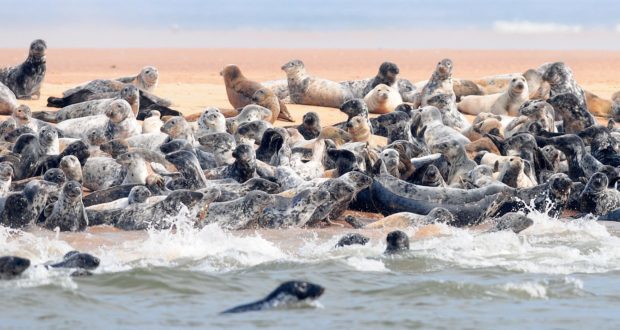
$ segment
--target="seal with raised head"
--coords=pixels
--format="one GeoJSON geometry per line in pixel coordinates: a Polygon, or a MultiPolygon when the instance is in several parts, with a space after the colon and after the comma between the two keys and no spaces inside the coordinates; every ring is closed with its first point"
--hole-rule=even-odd
{"type": "Polygon", "coordinates": [[[287,75],[288,87],[292,103],[310,105],[338,108],[346,101],[353,98],[349,89],[336,82],[324,79],[309,76],[306,71],[304,63],[300,60],[292,60],[283,65],[281,68],[287,75]]]}
{"type": "Polygon", "coordinates": [[[379,84],[364,96],[364,101],[367,105],[370,113],[381,114],[392,112],[399,105],[403,102],[402,98],[396,89],[387,85],[383,84],[379,84]]]}
{"type": "Polygon", "coordinates": [[[572,70],[564,62],[556,62],[549,65],[544,72],[542,76],[543,81],[549,84],[550,88],[549,97],[551,98],[555,96],[567,93],[575,96],[578,105],[587,112],[587,106],[585,92],[578,84],[574,78],[572,70]]]}
{"type": "Polygon", "coordinates": [[[11,193],[3,201],[2,210],[0,214],[0,224],[7,227],[20,229],[35,223],[44,208],[51,190],[55,189],[55,185],[43,181],[35,180],[28,183],[21,192],[11,193]]]}
{"type": "Polygon", "coordinates": [[[590,178],[580,196],[580,211],[591,213],[595,215],[604,215],[616,209],[620,208],[620,192],[616,189],[612,189],[608,188],[609,180],[607,176],[601,172],[597,172],[590,178]]]}
{"type": "Polygon", "coordinates": [[[276,228],[303,227],[310,221],[315,211],[320,206],[330,201],[331,196],[330,192],[323,188],[310,188],[301,191],[290,200],[286,199],[265,208],[262,213],[258,218],[257,226],[263,228],[276,228]]]}
{"type": "Polygon", "coordinates": [[[67,180],[76,181],[81,184],[82,182],[82,170],[81,165],[79,160],[76,156],[72,155],[67,155],[62,158],[59,164],[59,168],[63,171],[67,180]]]}
{"type": "Polygon", "coordinates": [[[287,108],[285,104],[279,99],[271,89],[264,87],[255,92],[251,98],[252,102],[256,104],[264,107],[272,111],[272,116],[269,121],[273,124],[277,119],[281,119],[290,122],[294,122],[294,120],[287,108]]]}
{"type": "Polygon", "coordinates": [[[386,254],[395,254],[409,250],[410,246],[409,242],[409,238],[405,232],[399,230],[389,232],[386,238],[386,244],[387,242],[386,250],[383,252],[386,254]]]}
{"type": "Polygon", "coordinates": [[[486,112],[498,115],[516,116],[520,107],[529,97],[529,92],[527,83],[523,76],[517,76],[512,79],[508,88],[505,92],[501,93],[486,95],[472,95],[463,97],[457,106],[459,111],[472,115],[476,115],[482,112],[486,112]]]}
{"type": "Polygon", "coordinates": [[[82,138],[86,137],[85,133],[92,129],[102,129],[107,139],[125,138],[140,134],[142,129],[136,120],[132,112],[129,104],[124,100],[116,100],[111,102],[104,115],[98,115],[69,119],[61,122],[57,124],[56,128],[62,132],[65,137],[82,138]]]}
{"type": "Polygon", "coordinates": [[[53,204],[48,205],[44,212],[45,220],[44,227],[52,230],[57,227],[62,231],[83,231],[88,225],[88,218],[82,202],[82,186],[76,181],[67,181],[64,185],[57,201],[53,204]]]}
{"type": "Polygon", "coordinates": [[[40,91],[41,85],[45,77],[46,69],[46,52],[47,46],[44,40],[38,39],[30,43],[29,54],[24,62],[16,66],[0,69],[0,82],[7,86],[13,92],[17,99],[38,99],[40,96],[40,91]]]}
{"type": "Polygon", "coordinates": [[[255,93],[263,87],[260,83],[249,80],[244,76],[238,66],[230,64],[224,67],[220,74],[223,77],[229,102],[235,109],[240,108],[252,103],[252,98],[255,93]]]}
{"type": "Polygon", "coordinates": [[[206,134],[217,133],[226,133],[226,120],[224,116],[218,108],[213,107],[209,107],[202,112],[198,120],[197,136],[200,137],[206,134]]]}
{"type": "Polygon", "coordinates": [[[588,111],[586,107],[582,105],[578,97],[572,93],[564,93],[562,94],[557,94],[548,99],[547,101],[554,109],[556,117],[562,119],[565,132],[575,134],[580,132],[586,128],[595,125],[596,121],[592,114],[588,111]]]}
{"type": "MultiPolygon", "coordinates": [[[[154,67],[150,66],[146,66],[135,76],[116,78],[118,79],[96,79],[67,90],[63,92],[63,97],[67,97],[84,91],[90,94],[99,94],[117,92],[121,90],[125,84],[132,84],[143,91],[152,92],[155,87],[157,86],[159,74],[158,70],[154,67]]],[[[47,103],[53,103],[56,98],[50,97],[47,103]]]]}
{"type": "Polygon", "coordinates": [[[297,127],[298,132],[307,140],[313,139],[318,137],[321,132],[320,118],[316,112],[309,112],[303,115],[302,123],[297,127]]]}
{"type": "Polygon", "coordinates": [[[282,284],[268,295],[267,297],[258,301],[238,306],[221,312],[221,314],[226,314],[267,310],[277,308],[284,308],[288,305],[306,301],[312,301],[319,298],[324,293],[325,289],[319,285],[308,282],[298,281],[290,281],[282,284]]]}
{"type": "Polygon", "coordinates": [[[87,270],[93,270],[97,268],[100,263],[100,259],[90,254],[86,253],[82,253],[74,250],[69,252],[64,255],[61,261],[49,264],[49,267],[56,268],[77,268],[87,270]]]}
{"type": "Polygon", "coordinates": [[[210,180],[214,179],[231,178],[241,183],[257,176],[256,169],[256,154],[252,146],[241,144],[234,149],[232,155],[235,161],[230,165],[204,171],[205,177],[210,180]]]}
{"type": "Polygon", "coordinates": [[[422,89],[421,92],[421,105],[423,106],[427,105],[427,100],[437,94],[447,94],[451,96],[453,101],[455,101],[456,97],[454,93],[452,75],[453,61],[447,58],[441,60],[437,65],[431,77],[422,89]]]}
{"type": "Polygon", "coordinates": [[[337,248],[346,246],[357,245],[363,245],[367,244],[370,240],[369,238],[358,233],[349,233],[345,235],[336,243],[335,247],[337,248]]]}

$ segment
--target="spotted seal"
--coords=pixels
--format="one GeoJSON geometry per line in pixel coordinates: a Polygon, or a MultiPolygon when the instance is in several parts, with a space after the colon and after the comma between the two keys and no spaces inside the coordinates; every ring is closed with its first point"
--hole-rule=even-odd
{"type": "Polygon", "coordinates": [[[224,116],[218,108],[213,107],[209,107],[202,112],[198,120],[197,136],[200,137],[206,134],[217,133],[226,133],[226,121],[224,116]]]}
{"type": "Polygon", "coordinates": [[[449,224],[454,221],[454,217],[450,211],[440,207],[438,207],[431,210],[427,215],[423,215],[407,212],[396,213],[379,220],[366,225],[362,228],[374,229],[391,228],[397,228],[418,227],[436,223],[442,223],[449,224]]]}
{"type": "Polygon", "coordinates": [[[609,181],[606,175],[600,172],[592,174],[580,196],[580,211],[591,213],[595,215],[604,215],[616,209],[620,208],[620,192],[616,189],[608,189],[609,181]]]}
{"type": "Polygon", "coordinates": [[[378,85],[383,84],[397,89],[402,98],[408,102],[414,101],[416,90],[415,86],[407,79],[400,79],[397,77],[400,72],[399,68],[395,63],[389,62],[383,62],[380,66],[378,71],[375,77],[367,79],[343,81],[339,83],[351,90],[353,97],[358,98],[362,98],[378,85]]]}
{"type": "MultiPolygon", "coordinates": [[[[83,91],[87,91],[91,94],[97,94],[115,92],[120,91],[125,84],[131,84],[143,91],[152,92],[157,85],[158,84],[159,72],[156,67],[146,66],[141,69],[140,73],[134,76],[117,78],[112,80],[102,79],[96,79],[67,90],[62,93],[65,98],[83,91]]],[[[50,101],[54,97],[50,97],[47,103],[55,103],[50,101]]]]}
{"type": "Polygon", "coordinates": [[[82,170],[80,162],[76,156],[72,155],[67,155],[62,158],[59,164],[59,168],[63,171],[67,180],[75,181],[81,184],[82,182],[82,170]]]}
{"type": "Polygon", "coordinates": [[[61,122],[57,124],[56,128],[62,132],[65,137],[84,138],[87,131],[93,129],[102,129],[107,139],[124,138],[140,134],[141,132],[141,127],[136,120],[131,111],[130,105],[124,100],[114,100],[107,109],[105,115],[97,115],[85,117],[69,119],[61,122]]]}
{"type": "Polygon", "coordinates": [[[349,89],[336,82],[324,79],[309,76],[306,71],[304,63],[300,60],[292,60],[283,65],[281,68],[287,75],[288,87],[292,103],[300,104],[339,108],[341,104],[353,97],[349,89]]]}
{"type": "Polygon", "coordinates": [[[177,169],[182,175],[182,179],[176,183],[175,187],[182,187],[186,189],[194,190],[206,187],[207,183],[206,177],[200,166],[198,160],[195,155],[188,151],[184,150],[180,150],[166,155],[165,158],[170,162],[175,165],[177,169]]]}
{"type": "Polygon", "coordinates": [[[320,118],[316,112],[309,112],[304,114],[301,124],[297,128],[297,129],[304,139],[308,140],[313,139],[318,137],[321,132],[320,118]]]}
{"type": "Polygon", "coordinates": [[[12,178],[14,174],[13,167],[10,163],[6,162],[0,162],[0,198],[7,196],[11,189],[12,178]]]}
{"type": "Polygon", "coordinates": [[[201,136],[198,140],[200,145],[200,149],[206,152],[213,153],[217,166],[223,166],[232,164],[235,160],[232,154],[237,145],[235,139],[231,134],[223,132],[224,133],[212,133],[201,136]]]}
{"type": "Polygon", "coordinates": [[[209,224],[216,223],[223,228],[230,229],[241,229],[246,228],[251,224],[256,221],[266,207],[272,204],[275,201],[273,196],[261,191],[251,191],[243,197],[231,201],[223,202],[216,202],[212,203],[208,206],[207,215],[199,225],[204,226],[209,224]]]}
{"type": "Polygon", "coordinates": [[[423,106],[427,105],[428,99],[437,94],[447,94],[451,96],[454,101],[456,99],[453,88],[452,71],[453,67],[453,63],[451,59],[446,58],[437,63],[437,65],[431,77],[421,90],[421,105],[423,106]]]}
{"type": "Polygon", "coordinates": [[[237,116],[231,117],[226,119],[227,131],[232,134],[234,134],[239,126],[244,123],[253,121],[258,120],[262,120],[269,121],[272,115],[270,110],[264,107],[257,105],[251,104],[242,108],[237,116]]]}
{"type": "Polygon", "coordinates": [[[12,228],[16,228],[20,229],[29,226],[35,222],[43,210],[51,190],[55,189],[55,185],[38,180],[28,182],[21,192],[12,193],[2,200],[2,211],[0,214],[0,224],[12,228]]]}
{"type": "Polygon", "coordinates": [[[358,233],[348,233],[341,237],[335,246],[337,248],[354,245],[363,245],[367,244],[370,240],[369,238],[358,233]]]}
{"type": "Polygon", "coordinates": [[[556,116],[562,120],[565,133],[577,133],[588,127],[597,124],[595,119],[585,106],[582,106],[578,97],[572,93],[564,93],[562,94],[556,94],[547,100],[548,103],[553,106],[556,116]]]}
{"type": "Polygon", "coordinates": [[[33,176],[35,174],[39,162],[46,158],[47,155],[58,155],[58,139],[57,132],[52,127],[48,126],[41,129],[38,135],[30,134],[24,134],[20,136],[13,146],[13,153],[21,155],[19,165],[15,169],[15,175],[18,180],[33,176]]]}
{"type": "Polygon", "coordinates": [[[284,283],[279,286],[266,297],[258,301],[238,306],[221,312],[221,314],[228,314],[255,311],[267,310],[277,308],[283,308],[291,304],[307,301],[312,301],[319,298],[324,293],[325,289],[319,285],[308,282],[298,281],[290,281],[284,283]]]}
{"type": "Polygon", "coordinates": [[[62,231],[83,231],[88,225],[88,219],[82,201],[82,186],[76,181],[67,181],[64,185],[57,201],[47,207],[44,212],[45,220],[44,227],[52,230],[57,227],[62,231]]]}
{"type": "Polygon", "coordinates": [[[266,130],[273,126],[267,121],[261,120],[257,120],[255,121],[247,122],[240,125],[234,135],[237,142],[237,144],[247,144],[249,145],[260,144],[263,136],[266,130]]]}
{"type": "Polygon", "coordinates": [[[30,44],[29,52],[28,56],[24,62],[16,66],[0,69],[0,82],[9,88],[13,92],[17,99],[38,99],[40,96],[40,89],[46,73],[46,54],[47,46],[45,40],[37,39],[30,44]]]}
{"type": "Polygon", "coordinates": [[[82,253],[78,251],[70,251],[64,255],[61,261],[49,264],[49,267],[54,268],[77,268],[87,270],[93,270],[97,268],[100,264],[100,259],[90,254],[86,253],[82,253]]]}
{"type": "Polygon", "coordinates": [[[236,147],[232,154],[232,155],[235,160],[233,164],[226,166],[208,170],[204,172],[206,179],[212,179],[231,178],[241,183],[242,183],[252,178],[257,176],[256,171],[256,154],[253,147],[243,144],[236,147]]]}
{"type": "Polygon", "coordinates": [[[579,107],[587,112],[587,107],[585,94],[583,89],[578,84],[574,78],[572,70],[564,62],[556,62],[550,64],[543,73],[542,80],[550,85],[550,90],[549,97],[553,97],[562,94],[572,94],[575,98],[577,102],[576,103],[579,107]]]}
{"type": "Polygon", "coordinates": [[[472,115],[476,115],[482,112],[487,112],[498,115],[516,116],[520,107],[529,97],[529,92],[527,83],[523,76],[517,76],[512,79],[506,91],[501,93],[486,95],[475,95],[467,96],[461,99],[457,106],[459,111],[472,115]]]}

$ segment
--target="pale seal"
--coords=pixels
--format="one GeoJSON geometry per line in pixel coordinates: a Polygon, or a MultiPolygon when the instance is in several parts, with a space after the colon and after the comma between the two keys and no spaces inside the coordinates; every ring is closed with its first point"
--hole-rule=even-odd
{"type": "Polygon", "coordinates": [[[399,105],[404,102],[396,89],[387,85],[383,84],[379,84],[364,96],[364,101],[367,105],[370,113],[383,114],[391,112],[399,105]]]}
{"type": "Polygon", "coordinates": [[[38,39],[31,43],[29,50],[29,54],[25,61],[17,66],[0,69],[0,82],[7,86],[14,94],[19,99],[38,99],[40,96],[40,91],[41,85],[45,77],[46,69],[46,52],[47,46],[44,40],[38,39]]]}
{"type": "Polygon", "coordinates": [[[107,139],[125,138],[140,134],[142,129],[136,120],[132,112],[129,104],[124,100],[114,100],[107,109],[105,115],[97,115],[85,117],[69,119],[58,123],[56,127],[66,137],[81,138],[85,138],[86,132],[92,129],[102,129],[107,139]]]}
{"type": "Polygon", "coordinates": [[[199,138],[200,137],[206,134],[217,133],[226,133],[226,121],[224,116],[217,107],[210,107],[202,112],[198,120],[198,128],[196,134],[199,138]]]}
{"type": "Polygon", "coordinates": [[[459,111],[472,115],[476,115],[482,112],[486,112],[498,115],[516,116],[522,104],[528,100],[529,96],[528,84],[523,76],[517,76],[511,80],[510,84],[505,92],[488,95],[472,95],[463,97],[457,106],[459,111]]]}
{"type": "Polygon", "coordinates": [[[283,65],[281,69],[286,72],[290,96],[293,103],[299,104],[321,106],[339,108],[341,104],[348,100],[353,98],[350,90],[336,82],[324,79],[309,76],[306,71],[304,64],[301,60],[293,60],[283,65]]]}
{"type": "Polygon", "coordinates": [[[63,171],[67,180],[75,181],[81,184],[82,182],[82,170],[80,162],[76,156],[72,155],[67,155],[62,158],[59,164],[59,168],[63,171]]]}
{"type": "Polygon", "coordinates": [[[407,212],[396,213],[379,220],[366,225],[362,228],[374,229],[391,228],[396,228],[419,227],[431,224],[438,223],[450,224],[454,220],[454,216],[448,210],[438,207],[431,210],[427,215],[423,215],[407,212]]]}
{"type": "Polygon", "coordinates": [[[8,87],[1,83],[0,84],[0,115],[11,115],[14,109],[18,106],[17,101],[15,95],[8,87]]]}

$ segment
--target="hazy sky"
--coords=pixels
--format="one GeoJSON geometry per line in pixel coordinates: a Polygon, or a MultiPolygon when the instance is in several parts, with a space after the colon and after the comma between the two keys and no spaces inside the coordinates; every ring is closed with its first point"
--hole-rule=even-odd
{"type": "Polygon", "coordinates": [[[555,0],[550,1],[532,0],[507,1],[497,0],[464,1],[448,0],[341,0],[286,1],[282,0],[229,0],[225,1],[177,0],[128,1],[124,0],[89,1],[67,0],[2,0],[4,14],[0,23],[0,39],[5,47],[22,47],[35,37],[41,37],[60,47],[164,47],[168,46],[201,47],[323,47],[412,48],[455,48],[469,45],[473,48],[586,48],[616,48],[620,37],[620,0],[587,1],[555,0]],[[427,36],[435,32],[447,38],[453,33],[454,40],[435,40],[427,36]],[[316,33],[315,37],[300,41],[298,35],[304,32],[316,33]],[[510,42],[503,44],[505,35],[516,35],[510,42]],[[418,43],[420,33],[425,44],[418,43]],[[442,47],[447,43],[457,47],[442,47]]]}

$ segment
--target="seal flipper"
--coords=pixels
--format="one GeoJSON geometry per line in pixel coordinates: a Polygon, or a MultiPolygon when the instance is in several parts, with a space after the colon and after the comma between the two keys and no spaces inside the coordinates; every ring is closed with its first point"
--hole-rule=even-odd
{"type": "Polygon", "coordinates": [[[295,122],[295,121],[289,111],[285,104],[281,99],[279,103],[280,105],[280,112],[278,115],[278,119],[282,119],[284,121],[291,122],[295,122]]]}

